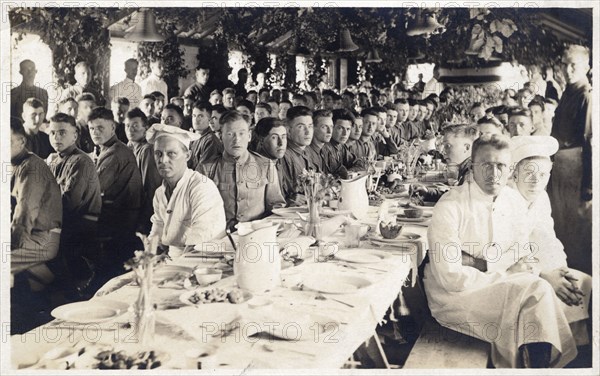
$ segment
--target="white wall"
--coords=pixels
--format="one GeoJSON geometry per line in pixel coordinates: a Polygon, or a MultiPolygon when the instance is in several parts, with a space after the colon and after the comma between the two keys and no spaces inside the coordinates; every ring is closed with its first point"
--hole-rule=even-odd
{"type": "Polygon", "coordinates": [[[49,95],[49,102],[53,102],[53,98],[57,96],[56,92],[52,60],[52,53],[48,45],[41,41],[39,36],[34,34],[24,34],[23,39],[16,43],[17,33],[13,33],[11,37],[10,62],[10,81],[3,84],[3,100],[7,100],[11,89],[21,84],[22,78],[19,72],[20,68],[19,65],[22,60],[28,59],[34,62],[36,66],[37,72],[34,84],[47,90],[49,95]]]}
{"type": "MultiPolygon", "coordinates": [[[[124,65],[125,61],[131,58],[137,58],[137,49],[138,43],[126,40],[127,39],[111,37],[111,55],[109,67],[109,85],[111,86],[125,79],[126,75],[125,76],[124,65]]],[[[139,75],[135,80],[139,82],[139,75]]]]}

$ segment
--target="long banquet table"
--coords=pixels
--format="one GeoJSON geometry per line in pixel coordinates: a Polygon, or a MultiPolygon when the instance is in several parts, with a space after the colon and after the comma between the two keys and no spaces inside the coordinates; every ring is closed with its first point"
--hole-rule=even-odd
{"type": "MultiPolygon", "coordinates": [[[[410,283],[409,272],[416,267],[426,248],[426,223],[406,223],[403,231],[421,235],[420,239],[400,246],[379,247],[363,239],[360,248],[377,249],[386,252],[391,256],[380,263],[350,264],[336,260],[321,262],[315,257],[308,257],[300,265],[282,270],[282,276],[295,272],[302,278],[316,275],[353,275],[368,279],[372,284],[349,294],[322,294],[293,286],[280,286],[264,294],[254,294],[254,298],[268,299],[273,304],[263,307],[250,307],[247,301],[241,304],[219,303],[180,307],[179,296],[186,290],[154,287],[153,296],[157,303],[156,328],[153,349],[166,355],[161,369],[181,369],[190,368],[184,353],[191,349],[202,349],[216,355],[215,367],[219,369],[234,369],[307,368],[334,369],[343,367],[358,347],[371,337],[405,284],[410,283]],[[269,329],[274,325],[282,325],[290,330],[296,330],[298,340],[279,340],[266,335],[249,336],[263,329],[269,329]],[[240,325],[229,335],[224,337],[212,335],[226,324],[237,321],[240,325]],[[320,325],[309,326],[296,324],[312,321],[320,325]]],[[[102,345],[109,345],[117,349],[137,348],[131,342],[133,328],[126,323],[133,321],[132,310],[114,321],[100,324],[76,324],[55,320],[22,335],[16,335],[11,337],[13,368],[36,362],[31,368],[44,367],[43,354],[54,348],[64,346],[92,351],[102,345]]],[[[101,307],[104,299],[132,303],[136,300],[139,288],[131,284],[132,273],[126,273],[108,282],[90,301],[101,307]]],[[[209,266],[215,263],[215,259],[181,257],[168,263],[188,267],[209,266]]],[[[378,207],[370,207],[369,215],[360,222],[375,227],[378,217],[378,207]]],[[[210,286],[228,289],[235,287],[235,276],[229,276],[210,286]]],[[[404,197],[390,200],[390,214],[402,211],[400,204],[407,202],[404,197]]],[[[343,241],[343,234],[336,233],[326,240],[343,241]]],[[[75,361],[75,368],[90,366],[75,361]]],[[[63,368],[65,364],[51,364],[45,366],[63,368]]],[[[432,208],[427,208],[426,213],[430,214],[432,208]]],[[[412,275],[413,284],[416,269],[412,275]]]]}

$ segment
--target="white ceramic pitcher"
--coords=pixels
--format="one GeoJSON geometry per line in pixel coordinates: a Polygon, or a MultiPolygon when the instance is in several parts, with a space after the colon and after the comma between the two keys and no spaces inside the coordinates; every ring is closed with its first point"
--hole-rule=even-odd
{"type": "Polygon", "coordinates": [[[369,175],[367,174],[361,174],[353,179],[345,180],[341,180],[341,188],[338,206],[339,210],[350,210],[354,216],[359,219],[365,217],[368,211],[369,203],[366,187],[366,180],[369,175]]]}
{"type": "Polygon", "coordinates": [[[251,224],[245,223],[238,225],[238,229],[239,241],[234,262],[234,273],[239,287],[255,293],[261,293],[274,288],[280,283],[280,275],[281,263],[276,234],[279,225],[264,221],[258,221],[251,224]]]}

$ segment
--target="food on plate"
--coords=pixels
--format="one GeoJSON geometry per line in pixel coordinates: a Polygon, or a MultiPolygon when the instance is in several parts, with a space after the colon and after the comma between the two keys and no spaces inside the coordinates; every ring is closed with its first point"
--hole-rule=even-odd
{"type": "Polygon", "coordinates": [[[392,239],[396,238],[402,229],[403,225],[402,224],[386,223],[380,222],[379,226],[381,234],[385,239],[392,239]]]}
{"type": "Polygon", "coordinates": [[[122,350],[117,352],[110,350],[100,352],[96,355],[96,359],[100,361],[97,366],[98,369],[153,369],[161,366],[165,360],[164,355],[160,355],[155,351],[143,351],[130,355],[126,352],[122,350]]]}
{"type": "Polygon", "coordinates": [[[220,303],[225,302],[236,304],[242,303],[246,301],[248,297],[242,290],[238,289],[234,289],[230,291],[220,288],[214,288],[194,292],[188,299],[191,303],[196,304],[220,303]]]}

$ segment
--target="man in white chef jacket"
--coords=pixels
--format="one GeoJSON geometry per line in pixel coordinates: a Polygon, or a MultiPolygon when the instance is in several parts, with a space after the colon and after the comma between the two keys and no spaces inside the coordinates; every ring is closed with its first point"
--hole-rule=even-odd
{"type": "Polygon", "coordinates": [[[528,203],[528,215],[532,222],[532,230],[530,238],[534,255],[539,261],[536,265],[540,273],[540,277],[548,281],[553,288],[557,296],[564,304],[563,309],[569,322],[578,345],[585,345],[590,343],[585,321],[588,317],[587,303],[589,303],[591,286],[591,276],[577,270],[568,267],[563,245],[556,235],[549,196],[546,191],[553,165],[550,157],[558,151],[559,143],[553,136],[516,136],[511,138],[511,150],[513,167],[511,184],[528,203]]]}
{"type": "Polygon", "coordinates": [[[434,318],[442,325],[491,343],[494,367],[563,367],[577,355],[576,345],[560,302],[550,284],[535,273],[535,258],[530,256],[529,236],[531,231],[526,202],[517,191],[507,186],[511,163],[510,139],[499,135],[483,135],[472,144],[472,177],[462,185],[451,189],[436,205],[428,232],[430,262],[425,266],[424,283],[430,309],[434,318]]]}
{"type": "Polygon", "coordinates": [[[224,237],[226,224],[224,206],[217,187],[211,179],[187,167],[187,162],[192,155],[189,148],[190,142],[199,138],[198,134],[192,133],[179,128],[162,124],[155,124],[147,130],[147,140],[154,146],[154,154],[159,174],[163,179],[163,183],[155,191],[153,202],[154,213],[151,218],[152,228],[149,237],[159,237],[159,247],[163,248],[168,247],[170,257],[176,257],[192,249],[196,246],[213,239],[220,239],[224,237]]]}

